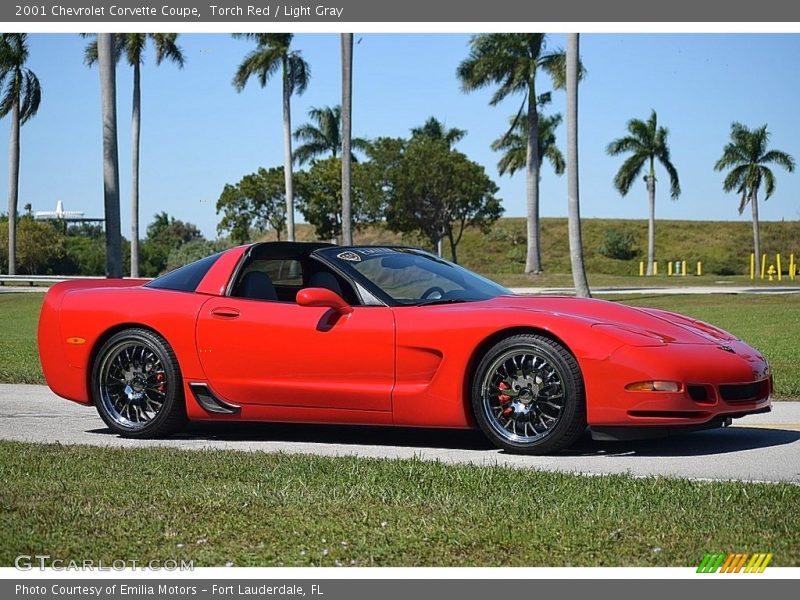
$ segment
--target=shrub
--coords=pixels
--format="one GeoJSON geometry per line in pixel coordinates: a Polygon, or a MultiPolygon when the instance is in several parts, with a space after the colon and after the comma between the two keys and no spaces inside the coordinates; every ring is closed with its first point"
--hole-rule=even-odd
{"type": "Polygon", "coordinates": [[[619,260],[629,260],[635,258],[639,253],[635,238],[630,232],[623,231],[616,229],[609,229],[604,232],[603,243],[599,249],[600,254],[608,258],[619,260]]]}

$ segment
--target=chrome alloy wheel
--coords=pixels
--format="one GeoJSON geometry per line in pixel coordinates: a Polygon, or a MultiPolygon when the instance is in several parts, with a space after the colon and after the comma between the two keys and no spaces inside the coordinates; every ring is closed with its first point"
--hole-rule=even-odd
{"type": "Polygon", "coordinates": [[[486,371],[481,388],[482,407],[488,424],[499,436],[512,442],[525,444],[537,441],[549,434],[561,420],[566,403],[564,378],[556,365],[544,355],[533,348],[517,348],[508,350],[497,357],[486,371]]]}
{"type": "Polygon", "coordinates": [[[167,395],[169,383],[167,379],[163,363],[153,348],[139,340],[127,340],[121,342],[105,353],[99,372],[99,398],[108,416],[121,427],[128,430],[140,430],[151,422],[163,408],[167,395]]]}

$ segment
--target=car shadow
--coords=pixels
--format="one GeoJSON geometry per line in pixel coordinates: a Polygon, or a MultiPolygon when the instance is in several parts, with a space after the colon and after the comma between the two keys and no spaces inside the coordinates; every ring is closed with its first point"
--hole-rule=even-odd
{"type": "Polygon", "coordinates": [[[592,440],[588,434],[581,438],[575,445],[561,453],[562,455],[583,456],[596,456],[687,457],[725,454],[791,444],[800,440],[800,431],[786,429],[747,427],[738,426],[695,432],[678,434],[664,438],[630,441],[609,442],[592,440]]]}
{"type": "MultiPolygon", "coordinates": [[[[480,451],[492,452],[496,450],[479,431],[442,429],[270,423],[204,423],[196,422],[189,425],[186,431],[169,438],[175,440],[241,442],[274,442],[328,444],[347,446],[378,446],[480,451]]],[[[575,457],[607,456],[612,457],[635,456],[670,457],[716,455],[790,444],[800,440],[800,431],[784,429],[745,427],[738,426],[676,435],[665,438],[634,441],[610,442],[592,440],[588,431],[571,447],[552,456],[575,457]]],[[[106,428],[97,428],[87,433],[110,435],[111,431],[106,428]]]]}
{"type": "Polygon", "coordinates": [[[490,450],[494,448],[479,431],[472,430],[433,429],[394,427],[268,423],[234,423],[194,423],[190,425],[186,435],[195,439],[230,441],[272,441],[348,445],[389,446],[475,450],[490,450]]]}

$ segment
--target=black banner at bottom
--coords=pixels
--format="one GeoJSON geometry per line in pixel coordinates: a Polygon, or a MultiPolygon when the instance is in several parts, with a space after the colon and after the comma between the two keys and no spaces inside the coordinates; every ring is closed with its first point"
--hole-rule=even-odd
{"type": "Polygon", "coordinates": [[[457,598],[461,600],[494,600],[551,597],[579,598],[602,597],[612,594],[626,598],[645,598],[649,600],[723,597],[727,600],[749,599],[787,592],[794,583],[790,580],[760,578],[756,575],[746,578],[715,575],[698,575],[697,579],[652,580],[580,579],[565,580],[545,579],[402,579],[322,579],[268,580],[180,579],[176,580],[144,579],[119,580],[109,579],[33,579],[0,581],[0,598],[19,600],[173,600],[188,598],[200,600],[256,600],[309,598],[319,600],[392,600],[457,598]]]}

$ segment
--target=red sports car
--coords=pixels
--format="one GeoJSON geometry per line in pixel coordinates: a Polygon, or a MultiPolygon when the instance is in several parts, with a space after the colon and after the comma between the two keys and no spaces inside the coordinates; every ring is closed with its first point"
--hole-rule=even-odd
{"type": "Polygon", "coordinates": [[[772,382],[769,366],[761,353],[719,328],[678,314],[571,297],[524,297],[420,249],[276,242],[237,247],[203,259],[153,280],[82,280],[57,284],[46,294],[39,325],[39,350],[47,384],[60,396],[95,407],[112,432],[131,437],[163,436],[178,430],[189,420],[274,421],[481,429],[495,445],[514,452],[545,453],[568,447],[589,427],[596,439],[615,439],[723,426],[732,418],[769,411],[772,382]]]}

